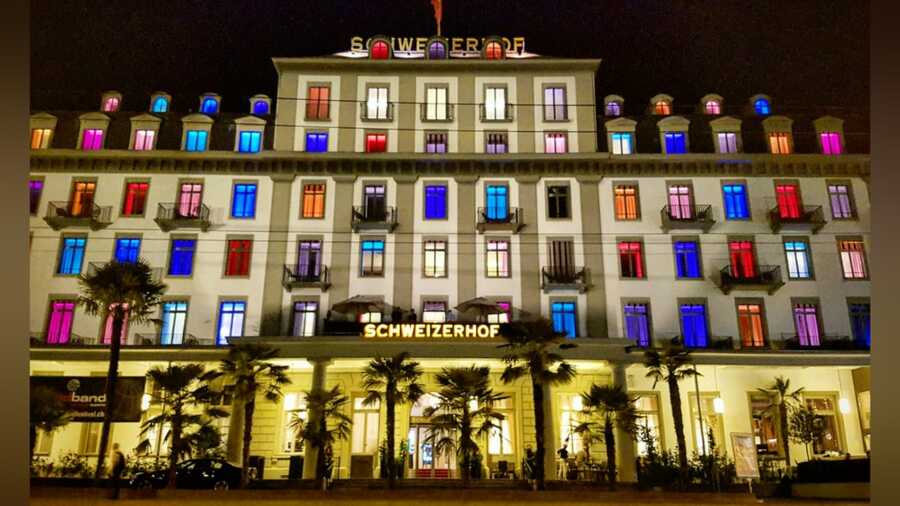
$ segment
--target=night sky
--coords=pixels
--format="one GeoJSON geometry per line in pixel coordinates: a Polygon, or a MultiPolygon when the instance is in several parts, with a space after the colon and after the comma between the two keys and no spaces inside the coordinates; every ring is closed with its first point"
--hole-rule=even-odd
{"type": "MultiPolygon", "coordinates": [[[[628,109],[645,106],[652,95],[666,92],[675,98],[676,110],[693,107],[708,91],[724,95],[726,106],[746,103],[747,97],[760,92],[770,94],[778,105],[799,108],[845,107],[867,110],[869,102],[869,9],[866,1],[669,0],[567,1],[444,0],[443,34],[447,36],[525,36],[527,50],[547,56],[602,58],[597,87],[599,97],[613,92],[625,97],[628,109]]],[[[224,111],[246,110],[248,96],[259,92],[274,96],[276,77],[271,56],[319,56],[349,49],[352,35],[427,36],[435,32],[429,0],[345,0],[341,1],[261,0],[152,0],[79,1],[33,0],[31,19],[31,85],[33,109],[97,109],[101,90],[116,89],[125,94],[124,110],[146,109],[151,91],[164,90],[175,96],[175,108],[196,107],[197,95],[210,90],[222,94],[224,111]]]]}

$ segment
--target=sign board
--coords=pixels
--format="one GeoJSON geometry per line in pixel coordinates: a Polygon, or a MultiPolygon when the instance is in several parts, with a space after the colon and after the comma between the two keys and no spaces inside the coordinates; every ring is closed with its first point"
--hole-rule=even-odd
{"type": "Polygon", "coordinates": [[[363,326],[362,337],[368,339],[493,339],[500,337],[500,324],[447,323],[370,323],[363,326]]]}
{"type": "MultiPolygon", "coordinates": [[[[94,376],[86,377],[51,377],[35,376],[30,378],[31,388],[44,387],[54,391],[65,404],[73,422],[102,422],[104,417],[106,398],[105,392],[107,378],[94,376]]],[[[141,402],[145,389],[145,377],[119,377],[117,382],[112,417],[112,422],[139,422],[141,418],[141,402]]]]}
{"type": "Polygon", "coordinates": [[[751,479],[760,477],[757,456],[757,449],[753,434],[747,433],[730,433],[735,464],[736,474],[737,478],[751,479]]]}
{"type": "MultiPolygon", "coordinates": [[[[429,37],[389,37],[394,52],[424,52],[426,44],[430,39],[429,37]]],[[[450,52],[480,52],[485,38],[479,37],[445,37],[450,52]]],[[[525,50],[525,37],[502,37],[501,39],[507,53],[519,53],[525,50]]],[[[367,39],[361,36],[352,36],[351,41],[351,51],[365,51],[367,39]]]]}

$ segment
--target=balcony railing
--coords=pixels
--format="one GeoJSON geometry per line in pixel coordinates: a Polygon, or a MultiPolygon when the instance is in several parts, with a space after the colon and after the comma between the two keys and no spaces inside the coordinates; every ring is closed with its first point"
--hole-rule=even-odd
{"type": "Polygon", "coordinates": [[[822,206],[804,206],[798,216],[794,217],[786,217],[781,215],[780,208],[777,206],[769,211],[768,216],[771,229],[776,234],[782,230],[795,231],[809,231],[813,234],[817,233],[826,223],[822,206]]]}
{"type": "Polygon", "coordinates": [[[733,266],[729,265],[720,270],[720,280],[719,287],[726,296],[733,290],[750,290],[765,291],[770,295],[774,294],[779,288],[785,284],[781,276],[780,266],[764,265],[756,266],[752,276],[748,276],[734,273],[733,266]]]}
{"type": "MultiPolygon", "coordinates": [[[[86,272],[86,276],[90,277],[96,275],[96,273],[109,262],[89,262],[87,266],[86,272]]],[[[151,268],[151,279],[155,282],[161,282],[163,278],[164,270],[163,268],[151,268]]]]}
{"type": "Polygon", "coordinates": [[[390,232],[397,226],[396,211],[394,207],[390,206],[381,206],[373,207],[372,206],[353,206],[352,213],[352,227],[354,231],[365,230],[382,230],[390,232]]]}
{"type": "Polygon", "coordinates": [[[586,267],[578,268],[565,268],[550,265],[542,268],[542,290],[546,293],[559,290],[578,290],[579,293],[583,293],[589,289],[590,285],[590,280],[589,271],[586,267]]]}
{"type": "Polygon", "coordinates": [[[394,115],[394,103],[387,103],[385,107],[380,107],[376,105],[372,106],[371,111],[366,101],[360,103],[360,119],[364,121],[371,121],[369,122],[378,121],[382,122],[389,121],[393,121],[394,115]]]}
{"type": "Polygon", "coordinates": [[[302,272],[295,266],[285,265],[283,271],[282,284],[287,291],[293,288],[319,288],[323,291],[327,290],[330,286],[330,275],[327,266],[322,265],[317,268],[318,272],[302,272]]]}
{"type": "Polygon", "coordinates": [[[70,201],[51,201],[48,205],[45,221],[53,230],[59,230],[68,227],[88,227],[95,231],[108,226],[111,222],[112,206],[101,207],[95,204],[85,205],[77,205],[70,201]]]}
{"type": "Polygon", "coordinates": [[[835,351],[869,351],[869,347],[847,336],[830,334],[821,334],[815,337],[802,338],[796,332],[792,333],[782,333],[780,342],[773,341],[770,343],[773,349],[793,350],[812,350],[835,351]]]}
{"type": "MultiPolygon", "coordinates": [[[[213,338],[201,338],[189,333],[172,335],[163,340],[159,333],[135,333],[126,339],[123,345],[128,347],[139,346],[175,346],[211,346],[215,344],[213,338]]],[[[47,347],[85,346],[90,347],[110,347],[109,343],[103,341],[100,336],[83,336],[72,333],[66,342],[58,343],[48,343],[44,333],[31,333],[28,340],[32,346],[47,347]]]]}
{"type": "Polygon", "coordinates": [[[516,233],[525,226],[523,219],[523,210],[517,207],[509,208],[503,217],[489,216],[488,209],[480,206],[477,210],[477,219],[476,228],[479,233],[486,231],[507,231],[516,233]]]}
{"type": "Polygon", "coordinates": [[[160,203],[158,206],[157,214],[155,221],[163,231],[168,231],[181,228],[198,228],[202,231],[207,231],[210,225],[210,209],[203,203],[189,209],[184,209],[187,207],[179,203],[160,203]]]}
{"type": "Polygon", "coordinates": [[[445,104],[433,104],[429,107],[428,103],[422,103],[420,106],[420,120],[424,122],[450,122],[454,120],[454,104],[447,103],[445,104]],[[429,108],[433,111],[433,116],[428,116],[429,108]]]}
{"type": "Polygon", "coordinates": [[[660,210],[661,218],[661,227],[664,233],[674,229],[700,229],[706,234],[715,222],[712,216],[711,205],[679,206],[678,212],[673,212],[672,206],[666,205],[660,210]]]}
{"type": "Polygon", "coordinates": [[[493,118],[488,118],[488,107],[484,104],[480,104],[479,108],[480,114],[480,121],[485,122],[506,122],[513,121],[514,108],[513,104],[508,103],[501,107],[493,106],[493,118]]]}

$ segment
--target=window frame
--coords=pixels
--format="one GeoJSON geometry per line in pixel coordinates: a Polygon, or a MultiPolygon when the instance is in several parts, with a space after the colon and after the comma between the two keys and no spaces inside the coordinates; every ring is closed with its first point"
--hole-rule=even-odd
{"type": "MultiPolygon", "coordinates": [[[[790,300],[790,315],[796,338],[801,346],[812,348],[820,348],[825,335],[822,308],[819,297],[792,297],[790,300]],[[817,344],[812,344],[809,343],[804,345],[801,341],[801,334],[800,330],[797,326],[796,310],[798,306],[812,306],[815,310],[816,324],[817,326],[816,333],[817,344]]],[[[809,342],[809,335],[807,339],[809,342]]]]}
{"type": "MultiPolygon", "coordinates": [[[[479,120],[485,123],[510,122],[513,121],[511,111],[510,95],[507,83],[484,83],[482,87],[483,105],[483,114],[480,115],[479,120]],[[488,118],[488,95],[490,90],[503,90],[503,106],[501,110],[501,118],[488,118]]],[[[497,112],[496,100],[494,100],[493,112],[497,112]]]]}
{"type": "Polygon", "coordinates": [[[38,216],[40,211],[46,184],[45,176],[29,176],[29,216],[38,216]],[[34,201],[31,200],[34,193],[32,186],[35,183],[39,183],[40,188],[34,201]]]}
{"type": "Polygon", "coordinates": [[[322,153],[329,152],[329,132],[322,130],[306,130],[304,137],[304,152],[322,153]],[[324,136],[324,150],[310,150],[310,136],[324,136]]]}
{"type": "Polygon", "coordinates": [[[866,345],[871,346],[871,326],[872,322],[871,315],[871,297],[847,297],[846,299],[848,319],[850,327],[850,338],[856,343],[860,343],[858,336],[854,335],[854,315],[853,306],[858,305],[866,305],[869,307],[868,316],[869,320],[868,324],[869,328],[869,341],[866,345]]]}
{"type": "Polygon", "coordinates": [[[449,221],[450,217],[450,190],[449,183],[445,181],[435,180],[437,181],[425,180],[422,185],[423,207],[422,211],[423,221],[449,221]],[[428,216],[428,199],[429,195],[428,188],[443,187],[443,217],[439,217],[437,218],[428,216]]]}
{"type": "MultiPolygon", "coordinates": [[[[321,302],[318,297],[300,296],[290,300],[290,325],[289,332],[292,337],[313,337],[317,335],[319,331],[319,316],[321,308],[321,302]],[[305,315],[312,314],[313,322],[313,333],[310,335],[303,334],[299,335],[296,332],[298,310],[297,312],[297,304],[315,304],[315,310],[311,311],[301,311],[305,315]]],[[[304,322],[306,317],[304,315],[304,322]]]]}
{"type": "Polygon", "coordinates": [[[137,252],[134,262],[141,258],[141,254],[140,254],[143,244],[143,236],[139,233],[117,233],[113,239],[113,245],[112,260],[122,263],[121,262],[118,257],[119,249],[119,240],[137,240],[138,242],[137,252]]]}
{"type": "Polygon", "coordinates": [[[569,148],[569,139],[567,131],[557,131],[546,131],[543,133],[544,143],[544,154],[566,154],[571,152],[569,148]],[[557,139],[562,139],[564,151],[557,151],[557,139]],[[552,151],[549,149],[553,146],[552,151]]]}
{"type": "Polygon", "coordinates": [[[785,256],[785,263],[787,279],[790,281],[815,281],[815,270],[813,262],[813,257],[811,249],[811,244],[808,237],[797,235],[787,235],[782,237],[782,249],[785,256]],[[791,276],[790,258],[787,243],[805,243],[806,260],[809,273],[809,277],[795,277],[791,276]]]}
{"type": "Polygon", "coordinates": [[[541,104],[542,112],[540,116],[543,122],[548,123],[562,123],[572,121],[568,113],[569,106],[567,85],[563,82],[547,82],[542,84],[541,89],[541,104]],[[561,106],[555,102],[555,96],[553,104],[547,104],[546,100],[547,96],[546,94],[548,89],[562,89],[562,104],[561,106]],[[558,107],[562,107],[562,118],[557,117],[556,110],[558,107]],[[554,111],[552,117],[548,117],[548,106],[554,111]]]}
{"type": "Polygon", "coordinates": [[[454,120],[450,96],[450,85],[447,83],[425,83],[423,90],[422,114],[420,116],[421,122],[452,122],[454,120]],[[430,90],[435,90],[435,100],[433,104],[434,117],[430,117],[428,113],[433,103],[429,99],[430,90]],[[443,103],[441,103],[439,91],[443,91],[444,97],[443,103]],[[440,117],[443,110],[443,117],[440,117]]]}
{"type": "Polygon", "coordinates": [[[55,129],[48,127],[34,127],[30,129],[31,135],[30,145],[32,150],[39,150],[50,149],[52,139],[55,129]],[[35,138],[37,132],[41,132],[38,136],[38,146],[35,148],[35,138]]]}
{"type": "Polygon", "coordinates": [[[387,267],[387,257],[386,250],[387,242],[385,236],[362,236],[359,240],[359,273],[358,278],[384,278],[387,267]],[[381,242],[381,267],[379,272],[371,272],[367,273],[365,269],[365,261],[364,244],[367,242],[381,242]]]}
{"type": "MultiPolygon", "coordinates": [[[[609,152],[614,156],[627,156],[635,154],[635,137],[634,132],[616,131],[608,133],[609,152]],[[617,153],[615,148],[617,147],[616,136],[628,136],[628,152],[621,152],[617,153]]],[[[621,141],[619,141],[619,144],[621,148],[621,141]]]]}
{"type": "Polygon", "coordinates": [[[229,204],[229,219],[246,220],[252,220],[256,219],[256,212],[259,199],[259,184],[257,180],[247,180],[237,179],[232,181],[231,197],[229,204]],[[253,198],[252,215],[248,216],[236,216],[234,213],[238,186],[253,186],[253,198]]]}
{"type": "MultiPolygon", "coordinates": [[[[248,308],[249,304],[246,296],[218,296],[216,308],[217,315],[214,342],[214,346],[227,346],[227,337],[246,337],[248,308]],[[240,313],[235,312],[227,313],[232,315],[237,314],[241,314],[241,331],[239,335],[232,334],[226,337],[226,341],[222,341],[221,331],[224,313],[224,305],[227,303],[243,303],[243,311],[240,313]]],[[[233,331],[233,320],[230,326],[233,331]]]]}
{"type": "Polygon", "coordinates": [[[199,153],[209,151],[209,143],[210,133],[209,129],[189,129],[185,128],[184,133],[184,139],[182,147],[182,150],[193,153],[199,153]],[[191,140],[191,134],[195,134],[194,145],[194,149],[189,149],[191,140]],[[203,149],[195,149],[201,137],[203,140],[203,149]]]}
{"type": "Polygon", "coordinates": [[[328,187],[327,180],[321,180],[305,179],[300,182],[301,197],[300,200],[299,219],[304,220],[311,219],[324,220],[327,213],[327,205],[328,187]],[[315,212],[310,216],[305,215],[307,197],[311,196],[313,203],[313,210],[316,211],[315,202],[320,194],[321,196],[321,216],[316,216],[315,212]],[[317,187],[322,186],[321,194],[313,191],[308,193],[307,190],[310,187],[317,187]]]}
{"type": "MultiPolygon", "coordinates": [[[[376,122],[388,122],[393,121],[393,117],[391,109],[391,96],[389,83],[382,83],[372,82],[365,85],[365,95],[362,102],[363,112],[361,121],[376,122]],[[379,110],[379,100],[375,104],[375,117],[369,116],[369,100],[372,89],[385,89],[384,117],[380,117],[379,110]]],[[[376,98],[380,98],[380,92],[379,92],[376,98]]]]}
{"type": "MultiPolygon", "coordinates": [[[[173,298],[164,297],[159,305],[159,313],[161,322],[159,329],[158,337],[160,345],[169,346],[176,346],[185,344],[185,339],[188,335],[188,319],[190,315],[191,303],[189,297],[182,297],[178,296],[173,298]],[[165,326],[166,304],[184,303],[185,305],[183,328],[181,334],[181,342],[170,342],[164,345],[163,342],[163,327],[165,326]]],[[[174,338],[177,334],[173,332],[170,337],[174,338]]],[[[175,313],[180,315],[180,312],[175,313]]]]}
{"type": "Polygon", "coordinates": [[[512,277],[512,254],[511,256],[512,242],[508,236],[485,236],[484,241],[485,254],[484,259],[485,278],[492,279],[508,279],[512,277]],[[492,253],[497,257],[498,274],[492,276],[490,268],[490,257],[492,253]],[[500,252],[505,251],[506,271],[504,275],[499,269],[501,256],[500,252]],[[505,250],[498,249],[492,250],[489,249],[489,243],[506,243],[505,250]]]}
{"type": "MultiPolygon", "coordinates": [[[[620,306],[622,318],[622,337],[629,340],[631,339],[628,335],[628,314],[627,307],[630,306],[642,305],[646,307],[645,316],[647,325],[648,337],[648,347],[653,346],[654,334],[651,305],[651,298],[622,297],[620,301],[620,306]]],[[[637,340],[633,341],[639,346],[641,346],[637,340]]]]}
{"type": "Polygon", "coordinates": [[[672,235],[671,239],[673,255],[674,271],[676,281],[701,281],[705,280],[703,266],[702,245],[699,236],[687,235],[672,235]],[[679,270],[677,243],[692,243],[696,245],[696,264],[698,275],[694,277],[688,276],[679,276],[678,272],[679,270]]]}
{"type": "Polygon", "coordinates": [[[546,202],[545,218],[549,221],[571,221],[573,218],[572,214],[573,198],[572,184],[568,181],[552,180],[548,180],[544,182],[545,204],[546,202]],[[566,188],[565,195],[566,195],[565,208],[565,216],[559,217],[555,217],[551,216],[551,196],[550,194],[551,188],[562,187],[566,188]]]}
{"type": "Polygon", "coordinates": [[[385,153],[389,153],[389,143],[388,134],[387,130],[365,130],[363,136],[364,149],[364,153],[370,154],[385,153]],[[378,151],[369,151],[369,138],[372,136],[384,136],[384,150],[378,151]]]}
{"type": "Polygon", "coordinates": [[[722,197],[722,203],[724,219],[727,221],[737,221],[752,222],[753,216],[750,196],[749,195],[749,185],[746,180],[730,179],[724,179],[720,181],[720,189],[722,197]],[[727,196],[725,189],[726,186],[742,186],[744,189],[744,204],[746,212],[746,217],[729,217],[728,213],[727,196]]]}
{"type": "Polygon", "coordinates": [[[493,130],[486,130],[484,133],[484,154],[497,155],[508,154],[510,153],[509,142],[509,136],[507,131],[493,130]],[[492,153],[489,147],[493,145],[496,146],[503,146],[503,152],[498,152],[495,147],[492,153]],[[502,143],[490,143],[494,139],[498,139],[502,140],[502,143]]]}
{"type": "Polygon", "coordinates": [[[54,267],[54,277],[59,277],[76,278],[81,275],[85,268],[85,259],[87,250],[88,234],[67,233],[60,236],[57,257],[54,267]],[[84,240],[82,248],[77,272],[61,272],[62,268],[62,263],[65,253],[66,241],[70,239],[80,239],[84,240]]]}
{"type": "MultiPolygon", "coordinates": [[[[331,121],[331,116],[332,88],[330,82],[324,82],[314,81],[306,83],[306,94],[304,100],[304,121],[321,121],[326,122],[331,121]],[[323,118],[321,113],[323,105],[323,100],[319,97],[314,101],[310,99],[310,94],[313,89],[322,90],[323,88],[328,90],[327,93],[328,97],[324,102],[325,113],[323,118]],[[315,108],[316,114],[311,116],[310,113],[310,107],[312,104],[315,108]]],[[[321,97],[321,90],[319,93],[321,97]]]]}
{"type": "MultiPolygon", "coordinates": [[[[574,322],[573,336],[566,335],[564,339],[579,339],[581,333],[580,331],[579,308],[578,299],[571,297],[551,297],[548,302],[551,323],[552,323],[555,330],[554,305],[559,304],[572,304],[573,308],[572,314],[574,322]]],[[[564,310],[563,314],[567,314],[568,312],[564,310]]]]}
{"type": "Polygon", "coordinates": [[[224,259],[221,278],[225,279],[246,279],[251,277],[253,259],[254,239],[253,235],[227,235],[225,241],[224,259]],[[229,265],[231,261],[232,252],[238,255],[246,255],[246,273],[229,273],[229,265]],[[233,242],[242,242],[245,241],[249,242],[245,250],[233,251],[231,248],[233,242]]]}
{"type": "Polygon", "coordinates": [[[768,327],[767,312],[765,306],[765,300],[762,298],[746,298],[736,297],[734,300],[735,313],[737,328],[737,336],[741,349],[747,348],[754,349],[764,349],[769,347],[771,341],[770,334],[768,327]],[[762,344],[758,345],[746,345],[744,342],[744,336],[741,335],[741,314],[740,306],[758,306],[759,310],[760,323],[762,331],[762,344]]]}
{"type": "MultiPolygon", "coordinates": [[[[423,152],[427,154],[440,155],[449,153],[449,132],[445,130],[428,130],[423,132],[423,152]],[[429,145],[433,145],[435,146],[434,151],[429,151],[429,145]],[[442,142],[429,142],[432,138],[435,140],[442,140],[442,142]],[[438,150],[438,146],[443,146],[443,151],[438,150]]],[[[434,120],[437,121],[444,121],[442,120],[434,120]]]]}
{"type": "Polygon", "coordinates": [[[255,128],[248,128],[244,127],[237,130],[235,149],[238,153],[247,154],[255,154],[263,151],[263,146],[264,138],[262,130],[255,128]],[[249,149],[247,150],[242,149],[244,144],[243,140],[244,136],[249,136],[250,140],[248,141],[249,149]]]}
{"type": "Polygon", "coordinates": [[[842,277],[842,281],[870,281],[870,264],[868,260],[866,244],[862,236],[842,236],[836,236],[835,239],[838,251],[838,256],[842,277]],[[843,256],[844,250],[841,249],[841,242],[858,242],[861,246],[860,253],[862,260],[864,272],[864,276],[860,277],[847,277],[847,273],[844,269],[843,262],[843,256]]]}
{"type": "Polygon", "coordinates": [[[613,215],[616,222],[634,222],[642,220],[639,181],[612,181],[611,185],[612,193],[613,215]],[[635,214],[635,218],[627,218],[627,199],[626,202],[626,218],[620,218],[617,211],[617,197],[616,190],[620,187],[634,187],[635,214]]]}
{"type": "Polygon", "coordinates": [[[165,277],[169,277],[181,279],[192,279],[196,269],[196,259],[198,247],[197,239],[198,239],[197,235],[183,235],[179,234],[170,236],[168,242],[168,248],[165,272],[165,277]],[[193,241],[193,248],[191,257],[190,274],[172,274],[172,262],[175,256],[175,241],[188,240],[193,241]]]}
{"type": "Polygon", "coordinates": [[[135,128],[133,137],[131,140],[131,150],[136,151],[153,151],[156,147],[158,130],[155,128],[135,128]],[[140,150],[138,147],[138,136],[143,133],[144,138],[140,150]],[[147,133],[153,134],[149,136],[150,138],[150,146],[147,148],[147,133]]]}
{"type": "Polygon", "coordinates": [[[443,279],[449,277],[449,242],[446,237],[422,237],[422,271],[421,276],[425,279],[443,279]],[[427,261],[429,251],[433,251],[436,258],[442,250],[443,254],[443,259],[442,266],[435,261],[435,274],[429,275],[427,261]],[[429,243],[434,243],[435,245],[442,244],[443,248],[439,249],[436,248],[429,250],[429,243]]]}
{"type": "Polygon", "coordinates": [[[688,297],[682,298],[680,297],[676,299],[676,308],[680,335],[682,339],[682,344],[685,348],[696,349],[707,349],[712,341],[713,336],[711,332],[711,322],[708,299],[701,297],[688,297]],[[704,326],[706,337],[706,342],[704,346],[688,346],[685,334],[684,321],[682,309],[684,305],[699,306],[703,307],[704,326]]]}
{"type": "Polygon", "coordinates": [[[828,197],[830,213],[830,219],[836,221],[858,221],[859,219],[853,188],[852,181],[844,179],[826,179],[825,183],[826,187],[826,193],[828,197]],[[847,188],[846,196],[847,195],[849,210],[849,216],[845,217],[835,217],[832,197],[833,195],[829,188],[833,186],[843,186],[847,188]]]}
{"type": "MultiPolygon", "coordinates": [[[[616,254],[618,269],[618,279],[621,281],[643,281],[648,279],[645,250],[643,238],[639,237],[616,237],[616,254]],[[622,265],[623,257],[622,259],[623,251],[620,249],[623,244],[638,244],[637,257],[639,265],[637,270],[640,272],[640,276],[625,276],[622,265]]],[[[632,250],[629,250],[628,254],[633,255],[632,250]]]]}

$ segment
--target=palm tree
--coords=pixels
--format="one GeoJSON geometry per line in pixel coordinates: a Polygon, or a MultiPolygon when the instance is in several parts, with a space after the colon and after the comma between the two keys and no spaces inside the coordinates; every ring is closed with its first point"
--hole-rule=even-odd
{"type": "Polygon", "coordinates": [[[386,463],[389,489],[394,487],[397,473],[395,457],[395,408],[397,403],[415,403],[424,393],[423,387],[419,380],[423,373],[419,363],[409,360],[410,355],[406,352],[402,352],[390,358],[377,357],[369,363],[363,371],[363,388],[368,392],[363,402],[367,406],[379,404],[383,401],[386,407],[386,463]]]}
{"type": "MultiPolygon", "coordinates": [[[[155,386],[150,402],[162,402],[165,398],[160,414],[143,421],[140,434],[145,437],[154,426],[159,430],[168,425],[169,431],[165,437],[170,442],[169,453],[168,487],[174,488],[176,484],[176,468],[179,458],[190,455],[198,439],[202,436],[203,427],[208,425],[212,419],[224,417],[229,414],[221,409],[207,406],[204,410],[198,412],[191,408],[209,403],[215,393],[209,388],[209,382],[219,377],[221,373],[215,370],[207,371],[201,364],[189,364],[185,365],[170,365],[166,368],[155,367],[148,371],[148,376],[155,386]]],[[[137,452],[146,452],[151,446],[149,439],[144,439],[137,447],[137,452]]]]}
{"type": "Polygon", "coordinates": [[[656,350],[646,350],[644,356],[644,365],[648,370],[645,376],[654,380],[653,387],[654,389],[659,381],[665,381],[668,387],[676,437],[682,486],[687,483],[689,469],[688,464],[679,384],[680,380],[699,374],[693,366],[693,362],[689,350],[676,346],[667,346],[661,353],[656,350]]]}
{"type": "Polygon", "coordinates": [[[337,385],[330,390],[313,390],[305,393],[308,413],[308,419],[295,415],[289,423],[289,428],[295,431],[302,440],[316,450],[316,478],[324,487],[327,482],[328,474],[326,467],[326,449],[331,448],[334,442],[341,440],[347,440],[351,434],[352,419],[343,412],[350,399],[341,390],[337,385]]]}
{"type": "Polygon", "coordinates": [[[45,433],[49,434],[69,423],[70,416],[66,405],[54,390],[45,386],[39,386],[32,389],[30,393],[30,415],[29,419],[30,429],[30,455],[33,455],[39,429],[45,433]]]}
{"type": "Polygon", "coordinates": [[[633,400],[621,386],[613,386],[592,384],[589,391],[582,394],[584,410],[590,417],[599,417],[606,449],[608,476],[611,490],[615,488],[616,476],[615,427],[633,437],[637,431],[637,416],[633,400]]]}
{"type": "Polygon", "coordinates": [[[234,399],[243,405],[243,440],[241,464],[241,488],[246,487],[248,482],[249,460],[256,396],[261,392],[267,401],[278,402],[282,395],[281,387],[291,383],[286,373],[288,366],[274,364],[270,361],[278,356],[279,350],[264,343],[245,342],[230,347],[227,357],[221,360],[220,370],[234,382],[234,399]]]}
{"type": "Polygon", "coordinates": [[[544,437],[547,422],[544,407],[544,386],[551,386],[569,383],[575,376],[575,368],[564,360],[558,350],[573,348],[576,344],[568,342],[563,334],[555,330],[551,322],[545,318],[532,321],[512,323],[501,327],[501,335],[507,342],[499,347],[509,349],[503,359],[506,365],[500,379],[507,384],[512,383],[525,376],[529,376],[531,380],[535,426],[536,460],[534,475],[537,489],[544,490],[545,472],[544,460],[546,452],[544,437]]]}
{"type": "Polygon", "coordinates": [[[467,484],[470,479],[474,460],[479,451],[476,440],[499,428],[498,422],[502,421],[504,416],[493,409],[495,403],[508,397],[508,395],[495,393],[490,386],[490,367],[473,365],[469,367],[444,368],[435,376],[440,389],[435,395],[438,403],[425,409],[424,414],[432,422],[431,432],[426,440],[432,443],[437,454],[442,455],[455,451],[462,470],[463,481],[467,484]]]}
{"type": "Polygon", "coordinates": [[[791,465],[789,437],[790,432],[788,419],[790,412],[798,407],[801,401],[801,393],[805,390],[801,387],[791,392],[790,385],[790,380],[782,376],[777,376],[768,388],[759,388],[758,390],[768,396],[769,404],[765,410],[766,415],[778,417],[779,436],[783,445],[787,468],[790,469],[791,465]]]}
{"type": "Polygon", "coordinates": [[[87,314],[99,316],[104,320],[112,318],[109,363],[105,392],[106,402],[100,438],[95,478],[99,479],[102,475],[104,462],[107,452],[113,409],[116,402],[114,395],[118,378],[118,366],[121,344],[120,337],[126,322],[139,323],[150,321],[152,312],[159,303],[167,286],[154,280],[151,267],[142,260],[131,263],[109,262],[91,273],[79,277],[81,292],[78,301],[87,314]]]}

